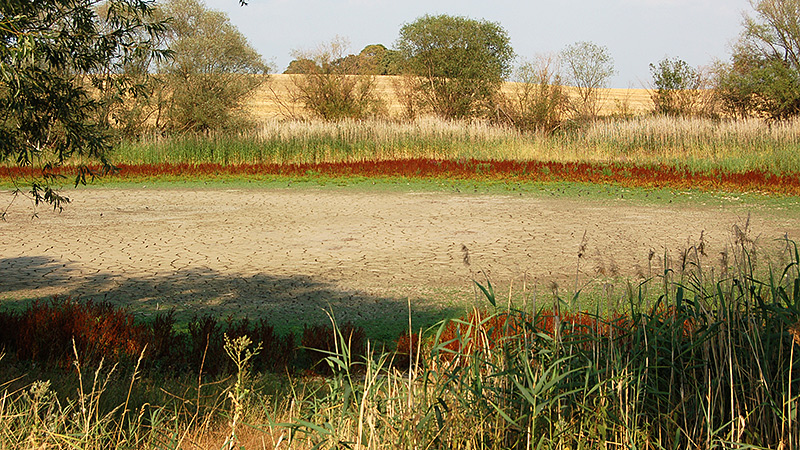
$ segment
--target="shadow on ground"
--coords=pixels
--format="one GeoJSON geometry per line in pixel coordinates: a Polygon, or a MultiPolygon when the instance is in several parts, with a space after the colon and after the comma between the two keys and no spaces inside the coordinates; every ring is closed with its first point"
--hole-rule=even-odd
{"type": "MultiPolygon", "coordinates": [[[[279,276],[264,274],[233,276],[205,268],[194,268],[154,277],[131,277],[102,271],[91,275],[82,274],[70,263],[43,257],[0,258],[0,308],[21,309],[33,300],[50,298],[54,295],[69,296],[83,300],[106,301],[128,308],[144,321],[161,311],[175,310],[180,324],[197,315],[212,315],[222,318],[238,318],[247,317],[254,320],[264,317],[279,331],[300,331],[304,324],[330,323],[326,311],[332,311],[338,323],[350,321],[365,328],[370,338],[383,341],[392,340],[408,326],[408,299],[374,295],[356,290],[343,290],[331,282],[301,275],[279,276]]],[[[464,307],[448,306],[431,299],[412,298],[412,322],[415,329],[432,325],[444,318],[453,317],[461,313],[464,307]]]]}

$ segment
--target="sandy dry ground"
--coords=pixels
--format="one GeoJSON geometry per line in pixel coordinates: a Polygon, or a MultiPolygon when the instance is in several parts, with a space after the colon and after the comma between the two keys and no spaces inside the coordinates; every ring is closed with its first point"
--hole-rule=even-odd
{"type": "MultiPolygon", "coordinates": [[[[406,316],[406,300],[411,297],[415,315],[423,321],[474,300],[471,279],[483,279],[482,270],[502,289],[537,286],[543,292],[553,280],[571,288],[578,268],[578,252],[585,232],[587,249],[580,261],[580,284],[614,272],[633,277],[651,267],[658,271],[665,251],[674,255],[704,234],[708,265],[714,266],[731,238],[731,226],[745,222],[747,212],[737,207],[687,207],[644,206],[625,201],[595,201],[442,193],[376,192],[329,189],[92,189],[69,192],[74,201],[60,214],[41,209],[38,219],[31,220],[31,206],[19,200],[12,205],[6,222],[0,222],[0,297],[5,303],[60,294],[120,302],[146,314],[158,309],[175,308],[181,313],[205,312],[262,315],[291,324],[323,319],[322,307],[333,306],[340,318],[379,323],[391,315],[406,316]],[[464,261],[464,247],[469,251],[469,266],[464,261]],[[648,262],[651,249],[657,255],[648,262]]],[[[785,235],[800,239],[798,215],[756,210],[751,217],[752,234],[767,242],[785,235]]]]}

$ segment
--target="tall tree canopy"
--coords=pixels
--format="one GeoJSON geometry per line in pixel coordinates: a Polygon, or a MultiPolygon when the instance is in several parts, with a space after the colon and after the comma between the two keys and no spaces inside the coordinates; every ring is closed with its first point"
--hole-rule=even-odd
{"type": "Polygon", "coordinates": [[[444,15],[431,16],[427,15],[401,27],[397,47],[402,55],[407,74],[418,79],[412,85],[421,106],[431,109],[435,113],[450,120],[472,117],[482,112],[490,105],[502,82],[509,75],[514,55],[507,32],[497,23],[463,17],[444,15]]]}
{"type": "Polygon", "coordinates": [[[91,172],[83,162],[89,160],[99,161],[106,169],[110,167],[105,157],[112,143],[108,126],[98,119],[99,101],[90,95],[88,79],[94,74],[119,72],[130,59],[141,57],[142,51],[152,51],[152,44],[165,29],[165,22],[153,20],[154,7],[152,1],[140,0],[5,0],[0,3],[0,159],[14,161],[20,166],[38,165],[42,167],[41,178],[32,182],[30,192],[36,203],[45,202],[57,208],[69,200],[52,189],[53,168],[73,159],[81,161],[75,183],[82,183],[91,172]]]}
{"type": "Polygon", "coordinates": [[[744,29],[734,50],[731,63],[721,67],[717,86],[724,105],[730,114],[741,116],[755,115],[765,117],[770,120],[782,120],[797,116],[800,112],[800,0],[758,0],[753,3],[755,15],[746,17],[744,23],[744,29]]]}

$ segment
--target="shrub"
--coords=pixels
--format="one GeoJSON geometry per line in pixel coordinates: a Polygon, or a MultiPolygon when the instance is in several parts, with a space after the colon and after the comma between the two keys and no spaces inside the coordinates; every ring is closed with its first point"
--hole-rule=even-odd
{"type": "Polygon", "coordinates": [[[535,61],[522,64],[517,72],[517,82],[513,87],[513,91],[500,96],[496,119],[502,123],[509,123],[521,131],[540,132],[550,133],[559,128],[563,122],[569,106],[569,98],[564,88],[553,58],[541,57],[535,61]]]}
{"type": "Polygon", "coordinates": [[[189,322],[188,327],[189,334],[188,357],[187,361],[191,369],[213,376],[219,373],[223,367],[227,365],[228,361],[223,348],[223,334],[221,326],[216,318],[210,315],[206,315],[202,317],[196,316],[189,322]]]}
{"type": "Polygon", "coordinates": [[[260,353],[253,358],[252,365],[257,369],[275,372],[291,370],[294,359],[296,345],[294,333],[288,333],[282,336],[276,333],[273,326],[268,323],[266,319],[263,318],[256,322],[248,335],[252,338],[255,343],[261,343],[262,349],[260,353]]]}
{"type": "Polygon", "coordinates": [[[185,342],[177,333],[175,329],[175,310],[168,311],[157,314],[149,327],[150,331],[150,343],[148,344],[147,359],[154,366],[161,369],[180,368],[184,364],[182,351],[185,347],[185,342]]]}
{"type": "Polygon", "coordinates": [[[420,345],[419,335],[416,333],[409,333],[408,331],[404,331],[395,341],[395,351],[393,363],[397,367],[401,369],[408,369],[410,365],[414,364],[420,345]]]}
{"type": "MultiPolygon", "coordinates": [[[[295,345],[294,335],[290,332],[282,337],[275,333],[274,328],[266,319],[262,318],[253,324],[247,317],[236,321],[229,317],[226,321],[226,329],[223,334],[228,336],[231,340],[247,336],[254,343],[260,346],[261,350],[250,359],[249,364],[254,370],[258,370],[275,372],[287,370],[292,370],[291,365],[294,359],[295,345]]],[[[235,370],[234,366],[229,365],[226,370],[235,370]]]]}
{"type": "Polygon", "coordinates": [[[294,100],[303,104],[308,111],[325,121],[336,121],[346,119],[363,119],[386,115],[386,107],[375,92],[375,80],[373,76],[361,71],[366,69],[359,67],[359,61],[343,57],[346,41],[337,38],[330,43],[319,47],[316,51],[309,53],[296,52],[297,61],[306,61],[302,68],[305,74],[292,77],[293,87],[292,96],[294,100]]]}
{"type": "Polygon", "coordinates": [[[60,365],[69,365],[74,355],[72,347],[73,341],[78,354],[87,361],[96,362],[103,358],[119,361],[131,360],[137,358],[147,343],[147,328],[135,323],[133,315],[127,310],[115,307],[108,302],[96,303],[91,301],[80,302],[69,297],[55,297],[48,301],[36,301],[18,316],[16,334],[10,340],[19,358],[60,365]]]}
{"type": "MultiPolygon", "coordinates": [[[[49,301],[36,301],[20,313],[0,311],[0,353],[5,350],[13,353],[20,359],[67,367],[75,357],[72,347],[73,339],[79,356],[84,363],[94,364],[103,359],[125,363],[134,363],[143,351],[142,369],[161,371],[176,370],[182,372],[188,370],[212,376],[232,372],[237,369],[224,352],[223,337],[226,333],[232,339],[247,336],[255,343],[259,343],[264,348],[251,362],[253,369],[274,372],[292,369],[295,351],[295,339],[292,333],[282,336],[276,334],[273,327],[264,318],[253,324],[247,318],[235,320],[230,317],[223,322],[210,315],[194,317],[188,324],[188,334],[177,333],[175,311],[158,313],[150,324],[139,323],[127,309],[117,307],[107,302],[78,301],[68,297],[55,297],[49,301]]],[[[363,329],[356,337],[363,347],[363,329]]]]}

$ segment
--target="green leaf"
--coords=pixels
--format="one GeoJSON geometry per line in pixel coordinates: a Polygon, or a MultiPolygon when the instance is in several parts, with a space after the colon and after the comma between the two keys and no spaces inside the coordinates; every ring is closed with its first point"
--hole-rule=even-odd
{"type": "Polygon", "coordinates": [[[496,302],[495,293],[492,285],[489,279],[487,277],[487,286],[485,287],[475,280],[474,282],[477,286],[482,292],[491,305],[496,308],[496,302]]]}

